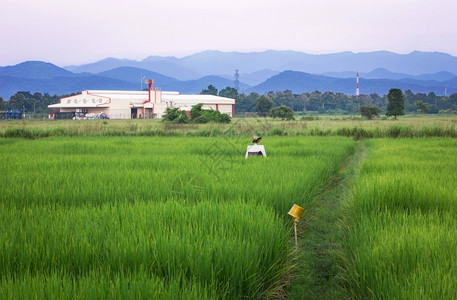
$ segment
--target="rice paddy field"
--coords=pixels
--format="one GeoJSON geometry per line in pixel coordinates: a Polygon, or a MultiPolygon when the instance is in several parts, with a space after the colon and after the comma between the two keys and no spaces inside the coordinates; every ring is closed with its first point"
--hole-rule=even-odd
{"type": "Polygon", "coordinates": [[[382,139],[369,141],[369,156],[362,167],[347,206],[346,233],[346,271],[352,297],[358,299],[455,299],[457,292],[457,183],[457,141],[453,139],[382,139]]]}
{"type": "Polygon", "coordinates": [[[287,137],[272,137],[264,142],[268,158],[252,157],[245,161],[244,154],[248,140],[233,138],[111,137],[57,137],[34,140],[16,139],[0,139],[1,170],[0,204],[0,299],[116,298],[187,299],[261,298],[276,295],[286,283],[294,265],[294,245],[291,238],[293,221],[286,213],[295,202],[305,208],[312,206],[315,199],[355,149],[355,142],[349,138],[287,137]]]}
{"type": "MultiPolygon", "coordinates": [[[[298,121],[289,124],[291,132],[285,122],[253,121],[234,123],[229,129],[210,124],[181,131],[181,126],[139,122],[42,123],[49,127],[33,126],[23,121],[21,126],[9,127],[12,123],[1,123],[0,152],[0,299],[267,299],[272,298],[309,299],[317,295],[337,295],[328,299],[454,299],[457,294],[457,184],[457,140],[450,137],[419,137],[433,128],[443,130],[429,135],[439,136],[448,129],[455,133],[455,118],[425,119],[399,127],[393,138],[382,138],[382,134],[372,139],[345,133],[344,127],[321,128],[325,136],[309,136],[298,131],[310,129],[310,122],[298,121]],[[319,249],[295,248],[292,218],[286,214],[294,203],[306,209],[299,228],[299,239],[305,240],[313,229],[318,237],[323,229],[312,225],[318,215],[313,212],[318,207],[328,216],[321,201],[326,193],[329,202],[341,201],[341,205],[330,206],[338,220],[328,223],[335,228],[319,249]],[[262,142],[268,156],[243,158],[250,139],[246,132],[266,134],[262,142]],[[288,289],[299,281],[300,273],[318,277],[325,283],[313,289],[305,284],[288,289]],[[323,269],[330,261],[332,273],[312,273],[311,264],[323,269]],[[320,291],[333,278],[340,278],[338,285],[327,285],[339,292],[320,291]],[[351,177],[344,178],[348,165],[354,167],[351,177]],[[304,257],[316,257],[316,262],[299,261],[304,257]],[[315,255],[303,255],[303,251],[316,251],[315,255]]],[[[356,126],[375,132],[391,132],[390,125],[370,127],[371,122],[356,126]]]]}

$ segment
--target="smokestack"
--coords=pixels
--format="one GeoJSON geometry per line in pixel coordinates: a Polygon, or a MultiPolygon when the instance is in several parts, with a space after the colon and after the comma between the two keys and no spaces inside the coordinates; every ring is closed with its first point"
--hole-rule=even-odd
{"type": "Polygon", "coordinates": [[[150,79],[145,83],[147,83],[149,88],[148,89],[149,93],[148,102],[151,103],[151,94],[153,83],[154,82],[150,79]]]}

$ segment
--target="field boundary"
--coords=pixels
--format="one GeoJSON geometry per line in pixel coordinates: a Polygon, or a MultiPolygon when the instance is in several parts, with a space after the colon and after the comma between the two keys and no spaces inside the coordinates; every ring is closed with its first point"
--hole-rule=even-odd
{"type": "Polygon", "coordinates": [[[69,128],[60,127],[48,128],[36,128],[16,127],[8,128],[3,131],[0,130],[0,137],[7,138],[13,138],[36,139],[49,137],[74,136],[141,136],[182,137],[186,136],[195,137],[244,137],[251,136],[254,131],[257,135],[264,136],[336,136],[351,137],[357,140],[365,138],[409,138],[432,137],[442,137],[457,138],[457,128],[455,123],[446,127],[434,126],[425,126],[418,128],[407,125],[392,125],[388,127],[365,128],[361,126],[329,128],[313,127],[308,127],[304,124],[306,128],[302,129],[291,129],[284,125],[278,126],[260,123],[253,126],[238,126],[235,124],[229,124],[225,127],[222,126],[218,127],[208,128],[191,125],[182,125],[169,128],[163,124],[159,124],[163,127],[153,128],[140,128],[134,124],[129,126],[121,127],[112,127],[102,123],[89,123],[85,126],[69,128]]]}
{"type": "Polygon", "coordinates": [[[304,216],[299,224],[299,236],[297,256],[297,274],[295,279],[286,291],[288,299],[346,299],[350,298],[345,288],[346,281],[341,272],[342,240],[341,216],[344,201],[350,192],[353,184],[359,174],[361,165],[367,157],[368,147],[364,141],[357,141],[355,153],[349,157],[328,185],[326,189],[317,199],[314,206],[304,216]]]}

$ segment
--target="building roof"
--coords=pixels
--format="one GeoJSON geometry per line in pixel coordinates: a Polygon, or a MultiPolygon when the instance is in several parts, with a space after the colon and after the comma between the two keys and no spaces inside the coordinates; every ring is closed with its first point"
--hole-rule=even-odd
{"type": "Polygon", "coordinates": [[[49,108],[90,108],[106,108],[110,106],[109,104],[103,104],[101,105],[89,103],[81,104],[80,103],[74,104],[66,104],[58,103],[56,104],[48,105],[49,108]]]}
{"type": "Polygon", "coordinates": [[[134,101],[136,100],[143,101],[147,101],[149,96],[149,95],[148,91],[126,91],[106,90],[87,90],[82,93],[86,92],[91,95],[95,95],[109,98],[114,99],[123,99],[127,98],[134,101]]]}
{"type": "MultiPolygon", "coordinates": [[[[114,100],[128,100],[133,107],[146,107],[145,101],[148,101],[149,95],[149,91],[128,91],[106,90],[85,90],[80,94],[68,97],[62,98],[59,103],[50,105],[47,107],[54,108],[93,108],[110,107],[111,101],[114,100]]],[[[169,103],[173,106],[191,106],[201,102],[206,105],[223,104],[235,104],[235,99],[211,95],[183,95],[178,92],[168,91],[163,91],[161,94],[161,103],[169,103]]]]}
{"type": "MultiPolygon", "coordinates": [[[[179,92],[169,91],[162,91],[162,102],[168,102],[172,101],[177,103],[188,104],[202,103],[207,104],[235,104],[235,99],[211,95],[204,95],[200,94],[190,95],[180,94],[179,92]]],[[[148,100],[148,91],[122,91],[100,90],[89,90],[87,93],[101,96],[108,97],[112,99],[123,99],[128,98],[134,100],[148,100]]]]}
{"type": "Polygon", "coordinates": [[[193,105],[197,103],[210,104],[235,104],[235,99],[217,96],[211,95],[184,95],[166,94],[162,93],[162,102],[170,102],[170,101],[181,104],[191,104],[193,105]]]}

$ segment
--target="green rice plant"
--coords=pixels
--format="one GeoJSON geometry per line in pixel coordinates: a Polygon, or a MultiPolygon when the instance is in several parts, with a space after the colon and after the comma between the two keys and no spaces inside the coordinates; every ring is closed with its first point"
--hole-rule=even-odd
{"type": "Polygon", "coordinates": [[[398,299],[453,299],[457,292],[457,260],[455,256],[457,249],[457,240],[455,234],[457,227],[457,187],[455,183],[457,179],[457,162],[455,158],[457,154],[457,143],[454,139],[432,139],[386,140],[369,141],[371,151],[368,159],[362,167],[360,177],[354,188],[346,213],[346,251],[345,269],[351,292],[355,298],[398,299]]]}
{"type": "Polygon", "coordinates": [[[348,242],[353,246],[353,252],[349,277],[354,298],[413,299],[453,299],[456,293],[457,273],[457,260],[455,256],[457,245],[455,234],[457,227],[455,220],[455,214],[432,212],[425,215],[419,212],[409,213],[392,213],[387,210],[378,216],[368,215],[362,216],[358,224],[349,232],[351,237],[348,242]]]}
{"type": "Polygon", "coordinates": [[[106,205],[99,208],[56,208],[43,207],[23,210],[15,209],[2,214],[2,227],[0,231],[0,275],[14,278],[23,274],[37,275],[42,274],[52,274],[57,270],[78,280],[92,272],[106,272],[116,274],[135,274],[139,272],[164,279],[181,277],[207,285],[227,286],[226,294],[238,297],[243,296],[256,297],[275,290],[278,282],[290,266],[289,229],[266,207],[236,202],[216,205],[206,201],[192,207],[185,207],[173,202],[106,205]]]}
{"type": "Polygon", "coordinates": [[[32,275],[29,273],[15,277],[6,277],[0,278],[0,299],[101,299],[190,299],[224,299],[228,297],[224,294],[218,294],[216,288],[202,286],[195,282],[187,282],[179,278],[166,282],[162,279],[157,277],[151,277],[144,273],[139,272],[135,274],[111,274],[108,272],[92,272],[77,279],[68,274],[58,272],[50,274],[42,274],[32,275]]]}
{"type": "Polygon", "coordinates": [[[161,202],[177,198],[172,184],[184,174],[198,174],[201,178],[202,192],[187,194],[186,199],[192,202],[204,200],[221,201],[240,198],[250,202],[266,203],[284,213],[294,202],[307,203],[312,200],[343,162],[354,150],[353,140],[341,138],[328,139],[316,138],[269,138],[264,140],[268,155],[266,159],[244,158],[247,141],[240,139],[219,139],[196,138],[191,139],[132,137],[106,138],[84,137],[86,138],[57,138],[30,142],[23,141],[5,145],[0,155],[5,163],[0,172],[4,180],[0,188],[0,202],[9,206],[22,207],[51,204],[72,206],[95,205],[119,201],[131,202],[140,201],[156,201],[161,202]]]}
{"type": "Polygon", "coordinates": [[[85,298],[122,298],[127,297],[150,298],[260,298],[274,295],[283,284],[293,266],[293,247],[290,241],[292,223],[286,211],[295,203],[309,208],[354,149],[354,140],[345,138],[293,137],[269,137],[264,140],[268,158],[251,157],[245,160],[244,155],[250,139],[193,137],[189,138],[151,136],[135,137],[64,137],[35,140],[0,139],[0,157],[4,163],[0,171],[2,179],[0,187],[0,298],[72,298],[75,294],[85,298]]]}

